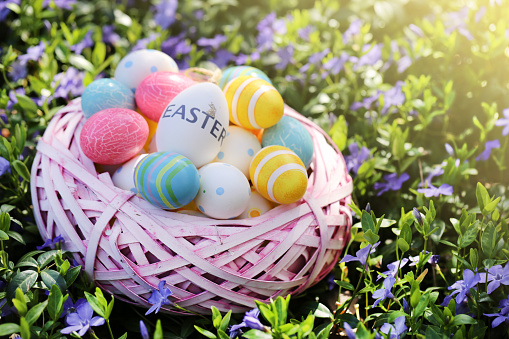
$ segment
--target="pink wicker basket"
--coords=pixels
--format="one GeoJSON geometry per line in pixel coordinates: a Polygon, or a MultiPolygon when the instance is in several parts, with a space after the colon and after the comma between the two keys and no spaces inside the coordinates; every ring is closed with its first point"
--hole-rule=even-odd
{"type": "MultiPolygon", "coordinates": [[[[352,223],[349,205],[351,200],[352,180],[346,169],[344,159],[327,135],[319,127],[290,108],[285,107],[285,114],[300,120],[311,134],[315,150],[307,192],[302,200],[290,205],[281,205],[258,217],[239,220],[218,220],[166,211],[155,207],[133,193],[115,187],[108,172],[98,173],[93,162],[83,154],[79,145],[79,136],[84,122],[80,98],[72,101],[55,115],[37,146],[37,153],[31,173],[31,189],[35,218],[43,240],[62,235],[65,240],[63,249],[70,251],[87,274],[103,289],[128,302],[150,307],[147,300],[160,281],[164,279],[172,292],[171,301],[188,310],[207,315],[214,304],[220,311],[244,312],[255,306],[254,300],[267,301],[280,295],[295,294],[301,292],[321,279],[331,271],[342,251],[352,223]]],[[[166,311],[182,313],[169,305],[162,308],[166,311]]]]}

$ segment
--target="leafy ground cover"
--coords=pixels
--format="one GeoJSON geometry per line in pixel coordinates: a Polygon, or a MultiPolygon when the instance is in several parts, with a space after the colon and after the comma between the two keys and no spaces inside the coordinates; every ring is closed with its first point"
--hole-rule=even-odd
{"type": "Polygon", "coordinates": [[[0,337],[17,333],[23,338],[95,337],[214,338],[253,338],[400,337],[460,338],[507,337],[509,321],[508,213],[509,92],[509,7],[503,0],[445,1],[390,0],[256,1],[237,0],[149,1],[7,0],[0,2],[0,123],[1,127],[0,152],[0,337]],[[331,275],[302,294],[264,304],[245,314],[221,314],[212,308],[212,316],[170,316],[158,311],[162,304],[169,304],[170,290],[162,284],[150,297],[154,306],[148,311],[123,303],[95,289],[61,248],[63,237],[42,243],[33,218],[29,187],[30,173],[36,142],[57,110],[76,97],[96,78],[113,76],[112,70],[124,55],[141,47],[162,50],[176,60],[181,68],[241,65],[252,65],[266,72],[289,105],[327,130],[343,154],[354,183],[354,224],[347,248],[331,275]]]}

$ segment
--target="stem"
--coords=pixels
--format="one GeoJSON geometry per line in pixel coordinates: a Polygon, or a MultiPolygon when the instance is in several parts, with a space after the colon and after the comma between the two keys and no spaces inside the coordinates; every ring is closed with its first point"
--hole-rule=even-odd
{"type": "Polygon", "coordinates": [[[95,339],[99,339],[95,333],[92,329],[90,329],[90,333],[91,337],[93,337],[95,339]]]}
{"type": "Polygon", "coordinates": [[[107,326],[111,337],[113,339],[115,339],[113,335],[113,334],[110,324],[109,319],[106,319],[107,326]]]}
{"type": "Polygon", "coordinates": [[[2,68],[2,73],[4,80],[8,86],[11,90],[15,91],[15,89],[9,81],[7,77],[5,71],[5,67],[3,70],[2,68]]]}
{"type": "Polygon", "coordinates": [[[357,293],[363,280],[364,276],[366,272],[366,267],[368,263],[369,259],[369,256],[372,248],[372,244],[369,244],[370,248],[368,252],[368,255],[364,264],[362,272],[356,287],[353,293],[352,292],[352,296],[345,305],[346,305],[345,310],[349,310],[348,309],[353,301],[355,296],[357,293]]]}

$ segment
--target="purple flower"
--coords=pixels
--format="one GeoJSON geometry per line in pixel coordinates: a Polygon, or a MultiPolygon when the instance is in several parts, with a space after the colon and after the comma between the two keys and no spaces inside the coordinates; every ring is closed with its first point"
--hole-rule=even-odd
{"type": "Polygon", "coordinates": [[[282,35],[286,33],[286,22],[282,19],[276,19],[276,12],[271,12],[263,19],[258,23],[257,28],[258,32],[257,41],[259,50],[263,51],[271,49],[272,47],[273,38],[274,34],[278,34],[282,35]]]}
{"type": "Polygon", "coordinates": [[[487,10],[486,6],[481,6],[477,12],[476,11],[475,18],[475,22],[478,23],[482,18],[485,14],[487,10]]]}
{"type": "Polygon", "coordinates": [[[397,61],[397,69],[398,73],[403,73],[407,68],[411,66],[412,62],[412,60],[410,56],[406,55],[402,57],[397,61]]]}
{"type": "Polygon", "coordinates": [[[139,323],[140,328],[140,332],[141,332],[142,339],[150,339],[148,331],[146,326],[142,319],[139,323]]]}
{"type": "Polygon", "coordinates": [[[417,210],[418,209],[414,207],[413,210],[413,215],[414,217],[421,226],[423,225],[423,221],[421,213],[417,210]]]}
{"type": "MultiPolygon", "coordinates": [[[[409,258],[410,262],[409,266],[415,266],[419,263],[420,255],[419,255],[412,257],[411,255],[409,258]]],[[[434,265],[435,265],[439,262],[440,258],[440,255],[433,255],[428,259],[428,263],[434,265]]],[[[431,253],[427,251],[424,252],[423,250],[423,253],[427,254],[431,253]]]]}
{"type": "Polygon", "coordinates": [[[7,124],[8,123],[8,119],[6,114],[4,113],[0,113],[0,121],[4,122],[3,123],[3,124],[7,124]]]}
{"type": "Polygon", "coordinates": [[[75,52],[77,54],[81,54],[83,50],[83,49],[91,47],[95,44],[94,43],[91,37],[92,35],[92,31],[88,31],[83,39],[79,42],[72,46],[71,45],[71,50],[75,52]]]}
{"type": "Polygon", "coordinates": [[[338,285],[335,282],[335,278],[333,272],[330,272],[326,279],[328,285],[328,289],[329,291],[335,288],[338,285]]]}
{"type": "Polygon", "coordinates": [[[500,265],[496,265],[488,269],[487,278],[485,273],[481,273],[481,277],[480,282],[485,283],[489,281],[487,288],[487,293],[490,294],[502,284],[505,285],[509,285],[509,264],[506,264],[504,268],[500,265]]]}
{"type": "Polygon", "coordinates": [[[381,183],[377,182],[373,185],[375,190],[379,190],[377,194],[377,196],[379,196],[386,192],[390,190],[396,191],[401,189],[403,183],[409,180],[410,176],[405,172],[400,176],[398,177],[397,173],[393,173],[383,176],[387,183],[381,183]]]}
{"type": "Polygon", "coordinates": [[[1,176],[8,172],[9,173],[11,173],[10,162],[6,159],[0,156],[0,176],[1,176]]]}
{"type": "Polygon", "coordinates": [[[394,326],[390,324],[386,323],[381,326],[380,331],[381,332],[388,335],[390,332],[390,339],[399,339],[402,334],[407,330],[407,326],[405,324],[405,316],[401,316],[397,318],[396,318],[394,322],[394,326]]]}
{"type": "Polygon", "coordinates": [[[19,5],[20,5],[21,0],[8,0],[0,2],[0,22],[6,21],[5,20],[6,18],[10,12],[10,9],[8,8],[7,7],[8,4],[13,3],[19,5]]]}
{"type": "Polygon", "coordinates": [[[504,128],[502,132],[502,135],[505,136],[509,134],[509,108],[507,108],[503,110],[503,112],[504,118],[499,118],[495,123],[496,126],[504,126],[504,128]]]}
{"type": "Polygon", "coordinates": [[[488,160],[491,154],[491,150],[495,148],[500,148],[500,143],[498,139],[494,139],[496,140],[487,141],[485,144],[485,149],[477,158],[476,156],[476,161],[480,161],[480,160],[484,161],[488,160]]]}
{"type": "Polygon", "coordinates": [[[156,5],[152,7],[155,11],[154,19],[155,23],[159,25],[163,29],[168,29],[172,25],[175,20],[175,16],[178,5],[178,0],[163,0],[156,5]]]}
{"type": "Polygon", "coordinates": [[[69,296],[64,303],[63,307],[63,311],[60,317],[61,318],[66,316],[77,311],[77,308],[81,305],[88,302],[85,298],[80,298],[75,302],[77,303],[73,304],[72,300],[69,296]]]}
{"type": "Polygon", "coordinates": [[[437,197],[441,195],[445,195],[448,196],[453,194],[453,188],[451,185],[447,184],[443,184],[439,187],[438,188],[430,184],[429,186],[431,187],[427,188],[421,188],[417,189],[418,194],[419,193],[424,193],[425,197],[437,197]]]}
{"type": "Polygon", "coordinates": [[[503,0],[490,0],[489,2],[492,7],[496,4],[499,5],[501,5],[501,1],[503,0]]]}
{"type": "Polygon", "coordinates": [[[225,49],[219,49],[216,53],[215,57],[209,60],[218,66],[220,68],[224,68],[229,62],[230,61],[234,59],[234,55],[229,51],[225,49]]]}
{"type": "Polygon", "coordinates": [[[422,29],[414,24],[410,24],[409,27],[410,30],[415,34],[420,37],[424,37],[424,33],[423,33],[422,29]]]}
{"type": "Polygon", "coordinates": [[[445,147],[446,151],[450,156],[454,156],[455,153],[453,148],[449,143],[445,143],[445,147]]]}
{"type": "Polygon", "coordinates": [[[356,70],[360,67],[369,65],[373,65],[380,60],[381,60],[382,56],[382,44],[380,43],[381,44],[376,44],[372,46],[368,44],[364,45],[362,52],[366,52],[365,54],[360,57],[352,69],[356,70]]]}
{"type": "Polygon", "coordinates": [[[264,330],[264,325],[260,323],[259,317],[260,311],[255,308],[245,313],[243,320],[240,324],[232,325],[229,330],[230,334],[230,338],[234,338],[241,334],[242,334],[241,328],[246,327],[253,329],[264,330]]]}
{"type": "Polygon", "coordinates": [[[84,72],[79,71],[73,67],[69,67],[66,72],[58,73],[55,77],[52,86],[54,86],[59,80],[60,82],[54,94],[54,98],[61,98],[68,99],[69,94],[74,97],[80,96],[84,90],[83,82],[84,76],[84,72]]]}
{"type": "Polygon", "coordinates": [[[46,46],[44,42],[42,40],[37,46],[33,46],[28,48],[26,54],[18,56],[17,60],[22,64],[26,64],[30,60],[34,61],[38,61],[42,55],[44,51],[46,46]]]}
{"type": "Polygon", "coordinates": [[[166,282],[167,281],[163,280],[158,283],[158,289],[152,291],[152,293],[148,300],[149,303],[153,305],[149,309],[144,315],[147,315],[153,312],[157,313],[163,305],[167,305],[172,302],[167,298],[173,294],[170,289],[165,287],[166,282]]]}
{"type": "Polygon", "coordinates": [[[226,42],[227,40],[226,36],[219,34],[218,34],[213,37],[215,38],[201,38],[196,42],[198,46],[204,47],[208,50],[217,50],[223,42],[226,42]]]}
{"type": "Polygon", "coordinates": [[[345,160],[348,171],[353,171],[356,175],[359,169],[363,162],[369,158],[370,154],[369,149],[363,146],[359,151],[359,143],[352,143],[348,146],[349,152],[350,150],[350,155],[345,156],[345,160]]]}
{"type": "Polygon", "coordinates": [[[308,62],[311,64],[317,65],[321,63],[323,58],[331,51],[329,50],[331,49],[327,48],[326,49],[320,52],[315,53],[310,56],[308,62]]]}
{"type": "Polygon", "coordinates": [[[149,43],[156,40],[160,35],[159,33],[151,33],[149,37],[141,39],[139,39],[136,43],[136,44],[132,49],[131,51],[134,51],[142,49],[146,49],[149,43]]]}
{"type": "Polygon", "coordinates": [[[426,178],[425,177],[424,183],[419,183],[419,187],[427,186],[431,186],[432,185],[431,182],[434,177],[441,175],[444,173],[444,169],[443,168],[439,166],[435,166],[431,171],[426,178]]]}
{"type": "Polygon", "coordinates": [[[506,322],[506,324],[509,324],[509,298],[507,299],[500,300],[499,307],[501,309],[499,313],[491,314],[484,314],[485,316],[492,317],[498,317],[493,320],[492,324],[492,328],[494,328],[500,325],[501,323],[506,322]]]}
{"type": "Polygon", "coordinates": [[[360,31],[362,27],[362,20],[358,19],[352,21],[349,27],[343,34],[343,43],[345,44],[349,42],[352,38],[354,36],[360,33],[360,31]]]}
{"type": "Polygon", "coordinates": [[[40,246],[36,246],[36,250],[40,250],[46,247],[54,247],[51,245],[59,244],[63,243],[65,241],[63,237],[60,235],[59,235],[52,239],[46,239],[46,241],[40,246]]]}
{"type": "Polygon", "coordinates": [[[344,262],[359,261],[364,267],[369,254],[374,253],[374,252],[376,248],[380,243],[381,242],[378,242],[373,245],[370,244],[364,247],[356,252],[356,256],[354,256],[347,254],[339,263],[344,262]]]}
{"type": "Polygon", "coordinates": [[[180,34],[169,38],[161,44],[161,50],[173,58],[178,62],[179,59],[178,56],[183,55],[187,55],[192,49],[185,39],[185,32],[180,34]]]}
{"type": "Polygon", "coordinates": [[[469,40],[473,40],[474,38],[470,32],[467,28],[466,22],[468,18],[469,9],[465,5],[460,11],[456,12],[452,12],[448,13],[448,20],[444,21],[447,27],[444,31],[448,34],[451,34],[455,29],[459,33],[464,36],[469,40]]]}
{"type": "Polygon", "coordinates": [[[383,282],[383,288],[375,291],[372,296],[374,299],[378,299],[373,303],[373,308],[377,306],[379,302],[380,302],[388,298],[394,299],[394,295],[390,292],[396,280],[393,276],[388,276],[383,282]]]}
{"type": "Polygon", "coordinates": [[[470,289],[475,287],[481,280],[480,273],[475,273],[468,269],[463,270],[463,279],[456,282],[447,289],[451,290],[455,290],[451,293],[451,297],[457,294],[456,299],[456,303],[461,303],[466,297],[469,293],[470,289]]]}
{"type": "Polygon", "coordinates": [[[113,25],[104,25],[102,29],[102,39],[104,43],[114,45],[120,40],[120,36],[116,33],[114,32],[115,26],[113,25]]]}
{"type": "Polygon", "coordinates": [[[403,309],[405,313],[410,314],[410,308],[408,303],[404,297],[403,296],[402,301],[403,309]]]}
{"type": "Polygon", "coordinates": [[[294,51],[294,47],[291,43],[285,47],[277,51],[277,55],[278,55],[280,59],[280,63],[276,64],[275,68],[279,70],[282,70],[287,69],[286,68],[289,63],[293,63],[292,59],[293,57],[294,51]]]}
{"type": "Polygon", "coordinates": [[[343,52],[342,53],[339,57],[334,57],[328,61],[323,65],[323,67],[327,72],[323,74],[322,75],[322,79],[326,77],[328,74],[337,75],[344,68],[344,64],[347,62],[350,57],[347,53],[343,52]]]}
{"type": "Polygon", "coordinates": [[[402,81],[398,81],[395,85],[394,87],[383,93],[384,105],[381,112],[382,115],[386,114],[391,106],[396,106],[401,105],[403,104],[405,100],[405,96],[402,90],[402,88],[405,83],[402,81]]]}
{"type": "Polygon", "coordinates": [[[379,99],[380,93],[378,90],[375,94],[369,97],[364,98],[362,102],[354,102],[350,107],[350,109],[355,111],[362,107],[368,110],[372,109],[373,103],[379,99]]]}
{"type": "MultiPolygon", "coordinates": [[[[399,269],[405,266],[409,259],[405,258],[401,259],[403,260],[396,261],[391,263],[387,265],[388,270],[384,272],[380,273],[388,277],[386,278],[391,277],[395,278],[399,269]]],[[[377,277],[377,282],[383,276],[379,274],[377,277]]]]}
{"type": "Polygon", "coordinates": [[[345,322],[343,326],[344,330],[347,335],[349,339],[357,339],[356,334],[353,330],[351,326],[346,322],[345,322]]]}
{"type": "Polygon", "coordinates": [[[80,336],[82,336],[88,331],[91,326],[99,326],[104,324],[106,320],[102,317],[98,316],[93,317],[93,310],[88,302],[84,302],[76,308],[76,312],[71,313],[65,317],[65,322],[69,326],[61,330],[61,334],[69,334],[75,331],[77,331],[80,336]]]}
{"type": "Polygon", "coordinates": [[[9,71],[9,75],[11,79],[15,82],[21,79],[22,79],[26,78],[28,73],[26,65],[26,63],[18,62],[20,61],[16,61],[11,64],[12,69],[9,71]]]}
{"type": "Polygon", "coordinates": [[[298,32],[298,35],[302,40],[309,41],[309,37],[311,33],[314,29],[314,27],[310,25],[306,26],[306,27],[298,29],[297,34],[298,32]]]}
{"type": "MultiPolygon", "coordinates": [[[[55,6],[61,9],[72,10],[72,4],[73,6],[76,2],[76,0],[53,0],[55,6]]],[[[50,4],[52,0],[44,0],[43,5],[43,7],[48,7],[50,4]]]]}

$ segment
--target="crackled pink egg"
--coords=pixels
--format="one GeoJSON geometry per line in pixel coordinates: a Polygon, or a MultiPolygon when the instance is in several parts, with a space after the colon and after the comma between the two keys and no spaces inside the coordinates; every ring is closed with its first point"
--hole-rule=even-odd
{"type": "Polygon", "coordinates": [[[185,89],[195,84],[196,82],[190,78],[182,74],[173,72],[159,71],[151,74],[144,79],[138,86],[135,93],[135,98],[137,106],[142,113],[151,120],[158,122],[164,110],[174,97],[185,89]]]}
{"type": "Polygon", "coordinates": [[[91,116],[84,124],[80,136],[80,144],[84,154],[93,161],[100,164],[111,165],[123,163],[136,155],[143,147],[148,137],[149,131],[148,125],[144,118],[136,112],[129,109],[117,108],[112,108],[100,111],[91,116]]]}

